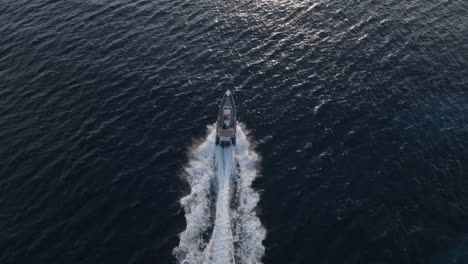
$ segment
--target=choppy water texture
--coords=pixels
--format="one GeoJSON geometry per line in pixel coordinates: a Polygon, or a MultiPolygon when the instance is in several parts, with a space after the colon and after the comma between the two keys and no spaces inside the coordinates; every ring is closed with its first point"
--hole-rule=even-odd
{"type": "Polygon", "coordinates": [[[248,1],[165,0],[109,1],[5,0],[0,8],[0,263],[175,263],[177,258],[173,255],[187,226],[186,215],[178,200],[190,194],[190,186],[182,175],[191,162],[190,155],[194,141],[206,138],[206,126],[215,120],[218,99],[227,88],[236,94],[240,120],[249,128],[256,153],[263,159],[252,188],[260,193],[256,214],[266,230],[262,263],[426,263],[436,264],[465,262],[468,227],[468,3],[462,0],[358,1],[286,1],[282,0],[248,1]]]}

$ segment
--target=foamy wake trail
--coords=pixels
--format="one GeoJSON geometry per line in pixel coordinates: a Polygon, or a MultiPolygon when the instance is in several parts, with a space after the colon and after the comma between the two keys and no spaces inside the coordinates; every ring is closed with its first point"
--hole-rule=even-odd
{"type": "Polygon", "coordinates": [[[258,175],[257,168],[259,161],[259,157],[252,149],[243,126],[239,126],[237,132],[237,143],[235,147],[223,148],[214,145],[215,135],[215,128],[210,125],[207,138],[191,150],[189,163],[185,169],[187,179],[191,189],[190,194],[182,198],[180,202],[185,212],[187,226],[185,231],[180,234],[180,243],[172,252],[179,263],[211,263],[215,264],[234,263],[238,264],[245,263],[260,263],[264,253],[264,247],[262,243],[267,232],[254,212],[260,196],[251,187],[252,182],[258,175]]]}

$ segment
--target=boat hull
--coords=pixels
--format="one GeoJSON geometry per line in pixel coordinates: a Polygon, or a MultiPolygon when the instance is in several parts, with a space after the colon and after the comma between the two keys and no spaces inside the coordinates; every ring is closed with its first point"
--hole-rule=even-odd
{"type": "Polygon", "coordinates": [[[237,115],[235,103],[234,98],[232,93],[228,90],[224,94],[220,104],[217,118],[216,127],[216,145],[220,145],[223,147],[228,147],[232,145],[236,145],[236,137],[237,115]]]}

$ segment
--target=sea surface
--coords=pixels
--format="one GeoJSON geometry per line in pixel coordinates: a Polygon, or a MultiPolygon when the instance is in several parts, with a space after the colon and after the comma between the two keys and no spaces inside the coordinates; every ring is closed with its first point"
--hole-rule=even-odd
{"type": "MultiPolygon", "coordinates": [[[[182,200],[194,191],[187,173],[196,160],[192,154],[204,146],[212,146],[212,136],[220,96],[229,88],[236,99],[244,141],[256,163],[245,188],[250,187],[254,198],[250,212],[258,225],[248,232],[260,232],[256,240],[236,232],[231,238],[257,248],[256,261],[267,264],[319,263],[330,264],[468,264],[468,2],[464,0],[311,0],[307,1],[277,0],[3,0],[0,4],[0,264],[179,263],[183,234],[187,234],[189,213],[182,200]]],[[[238,257],[239,251],[253,248],[234,243],[238,264],[248,262],[238,257]]],[[[214,217],[207,217],[201,224],[214,225],[214,217]]],[[[208,242],[211,234],[202,234],[202,241],[208,242]]]]}

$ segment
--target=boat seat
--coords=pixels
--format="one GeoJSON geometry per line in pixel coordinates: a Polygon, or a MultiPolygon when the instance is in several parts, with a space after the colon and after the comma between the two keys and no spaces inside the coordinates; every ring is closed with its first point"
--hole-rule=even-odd
{"type": "Polygon", "coordinates": [[[234,135],[234,129],[233,127],[229,127],[225,129],[220,128],[218,131],[218,136],[227,137],[233,137],[234,135]]]}

